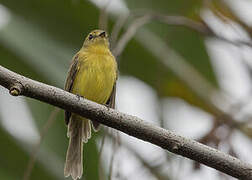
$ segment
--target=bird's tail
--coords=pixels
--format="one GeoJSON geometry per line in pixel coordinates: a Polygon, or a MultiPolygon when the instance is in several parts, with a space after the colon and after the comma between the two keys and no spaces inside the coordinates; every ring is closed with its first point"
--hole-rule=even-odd
{"type": "Polygon", "coordinates": [[[74,180],[79,179],[82,177],[83,169],[83,156],[82,158],[83,150],[83,142],[86,143],[91,136],[91,129],[90,120],[84,118],[80,116],[73,114],[71,115],[70,121],[68,125],[68,131],[67,136],[70,138],[67,152],[65,165],[64,172],[64,176],[67,177],[71,175],[74,180]]]}

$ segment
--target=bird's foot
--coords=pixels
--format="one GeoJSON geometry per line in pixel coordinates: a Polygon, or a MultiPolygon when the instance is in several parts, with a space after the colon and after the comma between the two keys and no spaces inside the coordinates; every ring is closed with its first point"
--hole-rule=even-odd
{"type": "Polygon", "coordinates": [[[108,104],[104,104],[105,108],[106,106],[108,111],[109,111],[110,107],[108,104]]]}
{"type": "Polygon", "coordinates": [[[84,97],[78,94],[75,95],[79,98],[77,99],[80,100],[80,98],[84,98],[84,97]]]}

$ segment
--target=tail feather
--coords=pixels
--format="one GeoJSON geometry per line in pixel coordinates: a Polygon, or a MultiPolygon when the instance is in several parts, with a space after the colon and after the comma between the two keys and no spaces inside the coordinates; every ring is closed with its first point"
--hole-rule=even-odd
{"type": "Polygon", "coordinates": [[[79,179],[82,177],[83,171],[83,142],[85,142],[86,143],[91,136],[91,132],[90,121],[86,119],[76,115],[72,114],[70,121],[68,125],[68,132],[67,134],[70,139],[66,157],[66,159],[64,171],[64,176],[67,177],[71,175],[74,180],[79,179]]]}
{"type": "Polygon", "coordinates": [[[83,132],[84,133],[83,140],[84,143],[88,143],[87,142],[91,137],[91,129],[90,120],[86,120],[82,123],[84,123],[84,127],[83,132]]]}

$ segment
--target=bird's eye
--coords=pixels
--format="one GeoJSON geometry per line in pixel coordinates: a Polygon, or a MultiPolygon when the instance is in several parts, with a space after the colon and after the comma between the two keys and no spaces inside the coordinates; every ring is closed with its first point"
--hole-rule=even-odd
{"type": "Polygon", "coordinates": [[[94,38],[92,37],[94,37],[91,33],[88,38],[90,40],[94,38]]]}

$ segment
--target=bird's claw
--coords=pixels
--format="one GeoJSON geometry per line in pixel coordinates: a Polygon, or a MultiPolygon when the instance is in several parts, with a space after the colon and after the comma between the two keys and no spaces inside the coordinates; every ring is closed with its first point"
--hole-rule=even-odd
{"type": "Polygon", "coordinates": [[[84,97],[78,94],[75,95],[78,97],[78,100],[81,100],[79,99],[84,97]]]}
{"type": "Polygon", "coordinates": [[[106,106],[108,111],[109,111],[110,107],[108,104],[104,104],[105,108],[106,106]]]}

